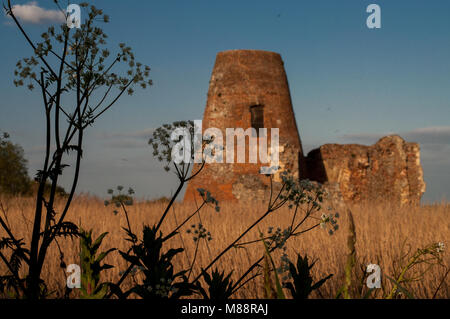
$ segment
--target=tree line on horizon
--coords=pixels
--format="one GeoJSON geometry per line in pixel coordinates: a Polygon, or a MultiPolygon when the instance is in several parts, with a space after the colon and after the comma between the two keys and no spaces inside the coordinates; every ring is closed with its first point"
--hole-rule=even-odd
{"type": "MultiPolygon", "coordinates": [[[[3,132],[0,135],[0,195],[10,195],[14,196],[18,195],[25,196],[32,196],[36,192],[38,184],[28,174],[28,160],[25,158],[24,151],[21,145],[11,142],[9,133],[3,132]]],[[[59,186],[57,192],[62,195],[67,194],[63,187],[59,186]]],[[[46,191],[49,192],[51,186],[49,183],[46,187],[46,191]]]]}

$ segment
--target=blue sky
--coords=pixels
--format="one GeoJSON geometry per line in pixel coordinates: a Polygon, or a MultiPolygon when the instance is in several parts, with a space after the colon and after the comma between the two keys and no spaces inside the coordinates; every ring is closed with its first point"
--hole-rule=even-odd
{"type": "MultiPolygon", "coordinates": [[[[288,77],[295,114],[305,152],[325,143],[351,143],[372,144],[381,136],[397,132],[408,141],[421,143],[422,161],[427,189],[424,201],[437,201],[450,196],[450,1],[375,1],[351,0],[343,1],[115,1],[88,1],[110,14],[110,23],[103,26],[108,36],[108,46],[112,51],[121,42],[125,42],[133,48],[138,60],[151,66],[152,87],[122,99],[89,130],[78,191],[104,196],[108,188],[116,185],[133,186],[140,197],[153,198],[171,194],[176,185],[176,178],[162,171],[161,166],[153,160],[147,141],[152,128],[181,119],[202,119],[209,79],[217,52],[232,49],[257,49],[275,51],[282,55],[288,77]],[[381,6],[382,29],[368,29],[366,25],[366,8],[371,2],[381,6]]],[[[18,59],[32,54],[23,38],[8,18],[2,15],[0,22],[0,36],[3,44],[0,56],[0,130],[9,132],[12,140],[23,146],[32,176],[41,165],[44,135],[42,103],[38,92],[14,87],[12,82],[14,66],[18,59]]],[[[35,40],[52,22],[51,15],[39,21],[24,21],[26,29],[35,40]]],[[[47,11],[54,9],[53,0],[27,1],[12,1],[13,3],[39,6],[47,11]]]]}

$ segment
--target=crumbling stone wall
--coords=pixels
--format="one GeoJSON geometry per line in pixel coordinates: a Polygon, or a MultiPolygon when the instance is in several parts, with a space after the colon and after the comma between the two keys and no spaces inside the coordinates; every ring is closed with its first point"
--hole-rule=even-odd
{"type": "Polygon", "coordinates": [[[418,204],[425,189],[425,184],[423,180],[423,172],[420,163],[420,149],[418,143],[407,143],[398,135],[384,137],[372,146],[368,146],[353,144],[344,145],[336,144],[327,144],[309,152],[306,161],[308,178],[324,184],[337,183],[344,200],[351,203],[385,201],[398,205],[413,204],[418,204]]]}

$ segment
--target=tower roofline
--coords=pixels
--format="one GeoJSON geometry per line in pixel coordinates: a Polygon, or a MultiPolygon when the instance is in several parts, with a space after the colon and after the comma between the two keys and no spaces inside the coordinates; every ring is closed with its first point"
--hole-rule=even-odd
{"type": "Polygon", "coordinates": [[[226,50],[218,52],[217,55],[227,54],[246,53],[252,53],[265,54],[269,54],[281,56],[279,53],[271,51],[264,50],[246,49],[234,49],[230,50],[226,50]]]}

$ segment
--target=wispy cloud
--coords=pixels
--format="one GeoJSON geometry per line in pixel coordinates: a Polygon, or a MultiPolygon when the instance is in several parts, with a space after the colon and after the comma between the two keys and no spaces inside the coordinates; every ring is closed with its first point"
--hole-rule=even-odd
{"type": "Polygon", "coordinates": [[[404,139],[409,142],[417,142],[421,144],[439,144],[450,145],[450,126],[435,126],[433,127],[427,127],[415,129],[410,131],[400,132],[371,133],[365,133],[347,134],[340,137],[339,139],[344,141],[347,143],[351,143],[372,144],[382,137],[387,135],[396,134],[400,135],[404,139]]]}
{"type": "Polygon", "coordinates": [[[127,149],[148,147],[148,140],[152,135],[155,129],[151,128],[141,130],[128,132],[98,133],[95,138],[103,141],[104,146],[111,147],[121,149],[127,149]]]}
{"type": "Polygon", "coordinates": [[[22,5],[20,4],[13,5],[12,10],[14,14],[17,18],[23,22],[27,23],[38,24],[50,22],[64,22],[66,19],[64,13],[59,10],[55,10],[47,9],[40,7],[36,1],[32,1],[22,5]]]}
{"type": "Polygon", "coordinates": [[[441,144],[446,144],[450,145],[450,126],[437,126],[431,127],[421,128],[407,132],[403,134],[405,138],[409,141],[416,141],[420,143],[441,144]]]}
{"type": "Polygon", "coordinates": [[[121,139],[110,140],[106,141],[104,145],[108,147],[124,149],[143,148],[148,146],[147,142],[143,141],[139,141],[131,139],[125,139],[121,138],[121,139]]]}
{"type": "Polygon", "coordinates": [[[102,133],[98,134],[99,139],[100,138],[107,139],[120,139],[124,138],[137,139],[135,138],[142,139],[149,139],[155,130],[154,128],[148,128],[143,130],[128,132],[122,132],[106,133],[102,133]]]}

